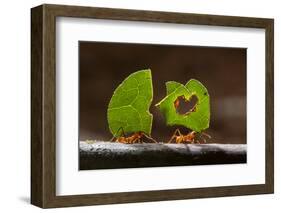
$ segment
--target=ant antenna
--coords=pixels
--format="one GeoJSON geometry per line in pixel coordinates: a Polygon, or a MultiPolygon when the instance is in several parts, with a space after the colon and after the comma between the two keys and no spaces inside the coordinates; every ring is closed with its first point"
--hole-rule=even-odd
{"type": "Polygon", "coordinates": [[[126,136],[125,135],[123,127],[120,127],[117,131],[115,135],[112,137],[110,141],[113,141],[114,137],[115,139],[117,134],[118,136],[119,131],[122,130],[122,136],[126,136]]]}
{"type": "Polygon", "coordinates": [[[202,132],[201,134],[209,138],[210,140],[212,138],[209,134],[202,132]]]}

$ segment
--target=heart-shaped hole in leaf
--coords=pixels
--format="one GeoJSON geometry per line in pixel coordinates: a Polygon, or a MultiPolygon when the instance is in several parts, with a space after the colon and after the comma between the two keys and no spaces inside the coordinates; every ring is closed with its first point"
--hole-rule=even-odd
{"type": "Polygon", "coordinates": [[[177,98],[174,102],[174,107],[176,108],[176,112],[181,115],[186,115],[192,112],[194,112],[196,111],[196,107],[198,103],[198,99],[196,95],[193,95],[187,100],[184,95],[178,97],[177,98]]]}
{"type": "Polygon", "coordinates": [[[184,85],[178,82],[172,81],[166,82],[167,95],[158,103],[156,105],[165,116],[166,124],[170,126],[179,125],[183,126],[192,130],[196,132],[201,132],[209,127],[210,117],[210,98],[207,90],[202,83],[195,79],[191,79],[184,85]],[[178,104],[174,102],[179,98],[177,97],[183,96],[190,100],[189,101],[191,106],[189,107],[183,107],[183,111],[181,111],[181,106],[177,112],[175,105],[180,105],[180,98],[178,104]],[[195,95],[195,101],[191,100],[193,95],[195,95]],[[197,97],[197,104],[191,104],[196,102],[197,97]],[[178,113],[184,113],[182,114],[178,113]]]}

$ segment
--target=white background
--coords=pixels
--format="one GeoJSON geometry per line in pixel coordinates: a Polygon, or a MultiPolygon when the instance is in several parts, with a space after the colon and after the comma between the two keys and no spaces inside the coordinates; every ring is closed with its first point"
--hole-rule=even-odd
{"type": "MultiPolygon", "coordinates": [[[[44,3],[41,1],[1,1],[0,13],[1,17],[0,51],[1,55],[0,66],[1,77],[0,80],[0,93],[1,97],[0,112],[0,131],[2,145],[0,149],[1,164],[0,187],[0,208],[1,212],[11,212],[15,210],[19,210],[23,212],[37,212],[43,211],[28,204],[29,200],[30,176],[30,75],[30,7],[44,3]]],[[[280,62],[277,59],[281,57],[280,46],[280,39],[281,21],[280,6],[277,1],[248,1],[238,0],[234,1],[220,0],[196,0],[192,1],[172,0],[167,1],[161,0],[143,0],[135,1],[131,0],[107,1],[108,0],[92,1],[69,1],[48,1],[48,3],[55,3],[94,6],[117,7],[137,9],[160,10],[180,12],[207,13],[226,15],[236,15],[245,16],[268,17],[275,18],[275,89],[276,93],[275,98],[275,103],[276,109],[281,109],[281,98],[278,92],[281,88],[280,62]]],[[[257,210],[271,212],[278,212],[277,208],[280,207],[281,190],[280,179],[281,174],[280,170],[281,152],[280,142],[281,136],[278,130],[280,129],[281,113],[275,110],[275,163],[275,181],[275,195],[241,196],[243,197],[219,198],[190,200],[132,204],[127,204],[106,206],[51,209],[50,212],[62,212],[66,211],[73,212],[91,212],[95,211],[102,212],[125,212],[139,211],[184,212],[188,211],[193,212],[252,212],[257,210]]]]}
{"type": "Polygon", "coordinates": [[[57,133],[56,138],[57,164],[57,195],[63,195],[134,191],[187,188],[256,184],[265,184],[265,158],[264,154],[265,146],[265,141],[260,139],[265,137],[265,124],[264,120],[265,104],[265,80],[265,31],[260,29],[238,28],[206,26],[183,25],[151,23],[120,21],[78,19],[62,17],[57,20],[56,79],[56,85],[57,133]],[[78,59],[78,40],[91,41],[111,41],[139,43],[177,44],[186,45],[233,47],[247,48],[247,164],[192,166],[124,169],[106,170],[78,171],[77,143],[79,139],[78,134],[78,59]],[[260,122],[256,122],[256,114],[260,114],[260,122]]]}

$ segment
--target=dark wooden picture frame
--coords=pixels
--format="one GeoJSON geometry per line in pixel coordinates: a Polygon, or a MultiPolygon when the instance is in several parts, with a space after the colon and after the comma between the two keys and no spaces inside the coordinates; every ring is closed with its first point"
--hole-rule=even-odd
{"type": "Polygon", "coordinates": [[[172,200],[198,198],[260,194],[274,193],[274,19],[240,17],[176,13],[133,10],[54,5],[42,5],[31,9],[31,115],[31,204],[44,208],[106,204],[172,200]],[[56,62],[55,51],[56,53],[56,17],[69,17],[103,19],[168,23],[222,26],[257,28],[265,29],[266,39],[266,59],[266,135],[265,139],[266,143],[265,155],[266,157],[265,180],[265,184],[215,187],[186,189],[179,189],[148,191],[78,195],[60,196],[56,196],[56,86],[55,82],[56,70],[55,66],[56,62]]]}

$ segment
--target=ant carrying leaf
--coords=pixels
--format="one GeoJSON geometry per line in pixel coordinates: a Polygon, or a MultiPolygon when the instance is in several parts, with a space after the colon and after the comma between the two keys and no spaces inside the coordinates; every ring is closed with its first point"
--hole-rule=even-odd
{"type": "Polygon", "coordinates": [[[144,137],[151,141],[155,143],[157,143],[157,141],[156,141],[152,138],[143,132],[141,131],[139,131],[135,133],[130,136],[126,137],[126,136],[122,127],[121,126],[117,132],[118,135],[120,130],[122,131],[122,135],[118,137],[115,137],[115,136],[109,141],[113,141],[128,144],[141,143],[144,141],[140,140],[144,137]]]}
{"type": "Polygon", "coordinates": [[[185,135],[183,134],[177,129],[172,136],[168,143],[170,143],[175,140],[176,143],[200,143],[201,140],[206,142],[205,136],[209,138],[211,137],[207,134],[201,132],[209,128],[210,116],[210,104],[209,95],[207,90],[202,83],[195,79],[191,79],[184,85],[174,81],[170,81],[166,83],[167,95],[156,105],[164,115],[167,125],[171,126],[178,125],[183,126],[187,128],[192,130],[189,134],[185,135]]]}
{"type": "Polygon", "coordinates": [[[153,97],[152,77],[150,69],[146,69],[135,72],[129,75],[115,90],[110,100],[107,111],[107,117],[108,121],[109,129],[113,136],[116,136],[120,142],[129,143],[134,143],[138,141],[145,136],[151,135],[153,116],[149,110],[153,97]],[[129,137],[125,137],[125,133],[135,133],[129,137]],[[122,127],[123,134],[121,136],[120,128],[122,127]]]}
{"type": "Polygon", "coordinates": [[[205,138],[203,136],[207,137],[209,139],[212,137],[206,133],[200,133],[193,131],[185,135],[181,133],[179,129],[176,129],[169,141],[166,143],[172,143],[174,140],[176,144],[181,143],[201,143],[201,141],[202,139],[205,144],[207,142],[205,138]]]}

